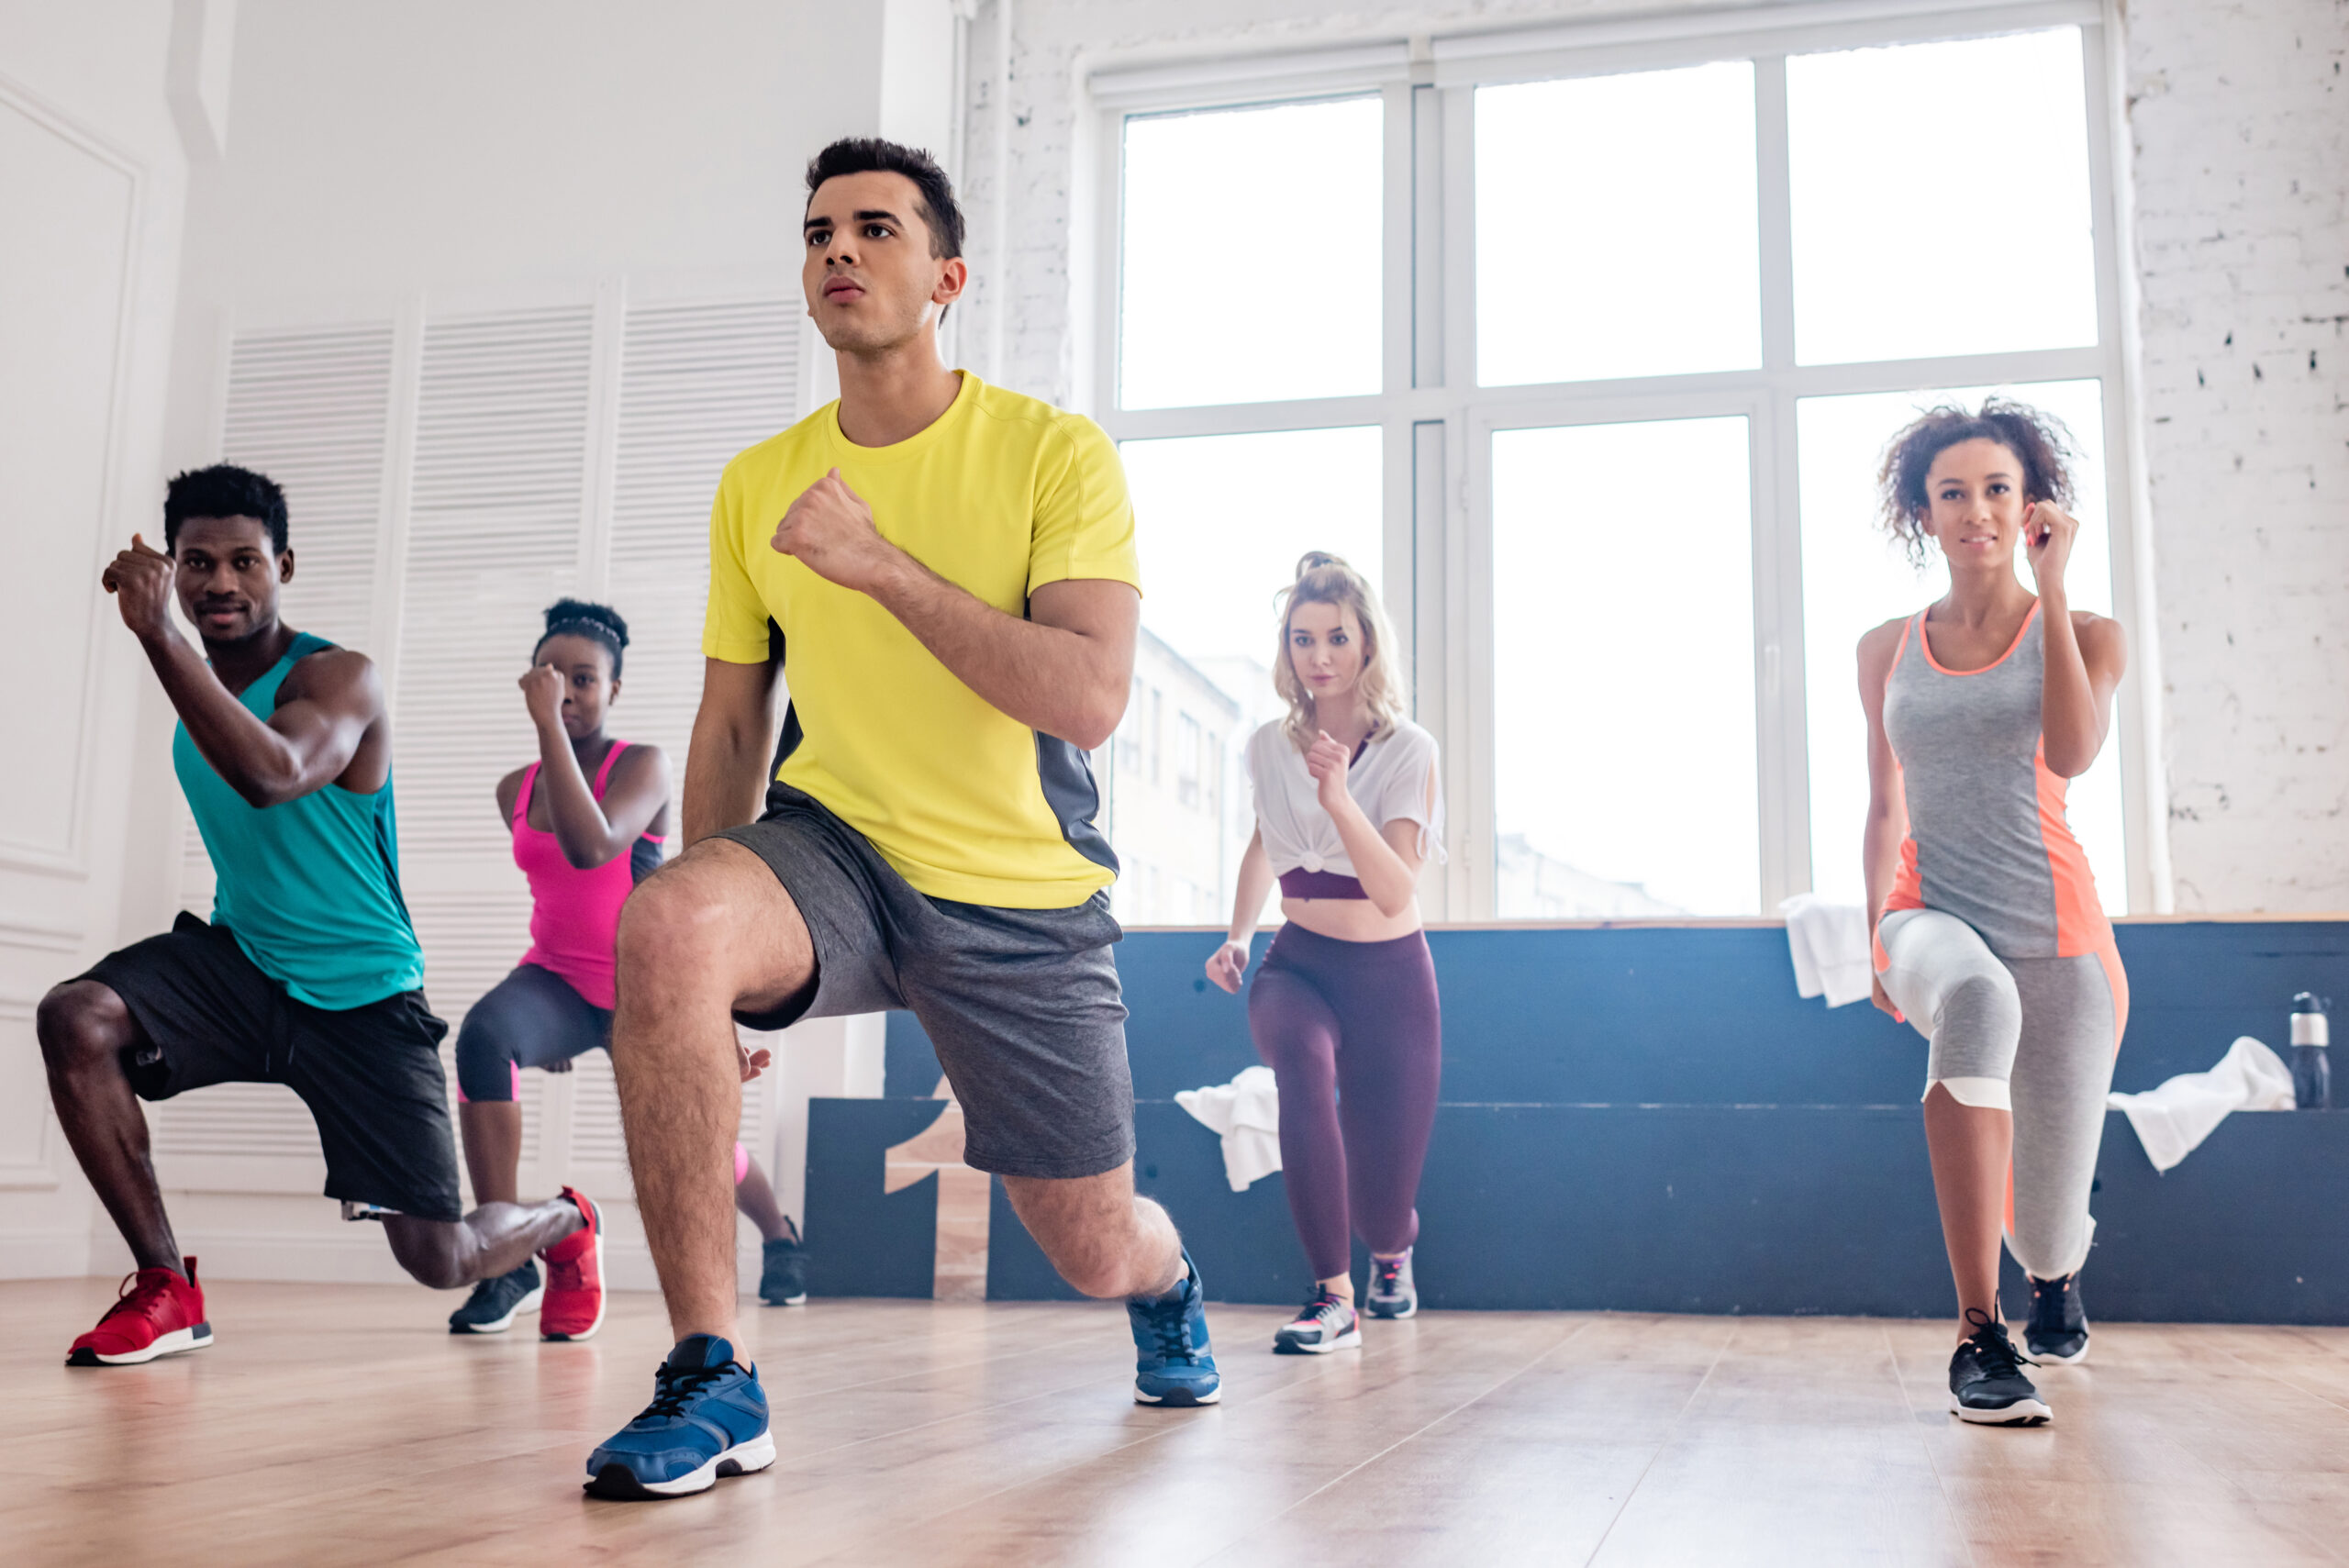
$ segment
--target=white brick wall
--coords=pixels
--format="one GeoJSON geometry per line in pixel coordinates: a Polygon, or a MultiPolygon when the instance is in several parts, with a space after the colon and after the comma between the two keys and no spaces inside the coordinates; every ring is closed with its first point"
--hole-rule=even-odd
{"type": "Polygon", "coordinates": [[[2349,910],[2349,748],[2343,716],[2349,684],[2349,345],[2348,98],[2349,5],[2340,0],[2137,0],[2131,7],[2127,52],[2144,373],[2143,397],[2164,673],[2173,869],[2180,910],[2349,910]]]}
{"type": "MultiPolygon", "coordinates": [[[[2146,421],[2176,899],[2180,910],[2349,910],[2348,626],[2335,633],[2328,618],[2349,614],[2349,99],[2343,96],[2349,0],[2129,0],[2126,41],[2146,421]]],[[[973,29],[966,189],[978,279],[963,340],[968,361],[986,366],[994,308],[1010,300],[1000,377],[1019,389],[1067,403],[1079,384],[1071,239],[1083,74],[1095,62],[1289,50],[1612,12],[1694,8],[1689,0],[1511,0],[1349,8],[1321,0],[1014,0],[1008,277],[995,278],[996,95],[993,76],[1000,3],[985,6],[973,29]]]]}

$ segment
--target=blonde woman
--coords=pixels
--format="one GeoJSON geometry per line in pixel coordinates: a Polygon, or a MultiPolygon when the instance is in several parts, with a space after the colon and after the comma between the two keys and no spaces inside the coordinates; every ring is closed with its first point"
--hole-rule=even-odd
{"type": "Polygon", "coordinates": [[[1410,1259],[1419,1227],[1414,1200],[1435,1113],[1442,1057],[1437,984],[1415,892],[1421,865],[1440,838],[1442,807],[1434,739],[1403,716],[1405,699],[1386,619],[1368,582],[1337,556],[1308,552],[1283,599],[1282,645],[1273,679],[1290,713],[1252,735],[1245,753],[1259,823],[1243,858],[1229,939],[1206,963],[1207,976],[1228,993],[1240,991],[1259,913],[1276,878],[1285,917],[1247,1002],[1252,1036],[1279,1081],[1280,1146],[1289,1205],[1317,1284],[1300,1314],[1275,1334],[1275,1353],[1323,1353],[1361,1344],[1349,1262],[1351,1230],[1373,1254],[1367,1307],[1375,1318],[1408,1318],[1418,1307],[1410,1259]]]}

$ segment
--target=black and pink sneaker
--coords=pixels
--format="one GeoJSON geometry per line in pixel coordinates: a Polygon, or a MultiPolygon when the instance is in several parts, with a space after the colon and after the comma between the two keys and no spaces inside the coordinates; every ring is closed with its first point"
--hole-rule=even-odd
{"type": "Polygon", "coordinates": [[[1365,1305],[1371,1318],[1383,1319],[1406,1319],[1415,1316],[1419,1304],[1412,1267],[1412,1251],[1408,1249],[1394,1258],[1372,1257],[1365,1305]]]}
{"type": "Polygon", "coordinates": [[[1360,1318],[1354,1306],[1326,1289],[1319,1288],[1295,1318],[1275,1331],[1274,1349],[1275,1354],[1320,1354],[1361,1345],[1360,1318]]]}

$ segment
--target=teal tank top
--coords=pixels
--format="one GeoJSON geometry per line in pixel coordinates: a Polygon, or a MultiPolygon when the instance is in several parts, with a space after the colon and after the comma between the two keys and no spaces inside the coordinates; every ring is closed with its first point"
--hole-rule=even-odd
{"type": "MultiPolygon", "coordinates": [[[[258,968],[296,999],[324,1009],[347,1010],[421,987],[424,959],[399,887],[393,789],[390,778],[374,795],[355,794],[332,782],[297,799],[262,808],[248,804],[205,760],[182,724],[173,740],[174,768],[217,873],[213,922],[228,929],[258,968]]],[[[281,661],[239,695],[243,706],[265,721],[273,714],[279,689],[296,661],[334,644],[302,632],[281,661]]]]}

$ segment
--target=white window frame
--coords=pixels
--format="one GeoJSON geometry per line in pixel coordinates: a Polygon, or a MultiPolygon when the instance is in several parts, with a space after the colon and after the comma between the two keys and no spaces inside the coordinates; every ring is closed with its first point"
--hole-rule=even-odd
{"type": "Polygon", "coordinates": [[[1416,717],[1442,741],[1449,799],[1448,866],[1424,888],[1431,917],[1454,922],[1493,919],[1495,854],[1490,439],[1496,429],[1727,415],[1747,418],[1752,452],[1757,802],[1762,910],[1809,886],[1810,846],[1796,414],[1801,397],[2066,380],[2100,382],[2114,613],[2130,628],[2135,656],[2117,704],[2130,910],[2165,913],[2171,906],[2165,788],[2154,745],[2161,717],[2132,279],[2121,266],[2129,216],[2115,176],[2128,148],[2118,106],[2120,18],[2113,0],[1826,0],[1755,9],[1639,17],[1234,61],[1097,70],[1088,80],[1096,119],[1089,377],[1097,419],[1119,440],[1375,425],[1383,430],[1383,562],[1390,610],[1413,657],[1416,717]],[[1787,55],[2059,28],[2081,30],[2098,329],[2094,345],[2076,348],[1820,365],[1796,363],[1786,71],[1787,55]],[[1479,387],[1475,364],[1474,91],[1483,84],[1660,70],[1742,59],[1754,65],[1763,363],[1753,370],[1526,385],[1479,387]],[[1118,408],[1123,133],[1128,117],[1375,94],[1385,102],[1383,390],[1365,395],[1135,410],[1118,408]]]}

